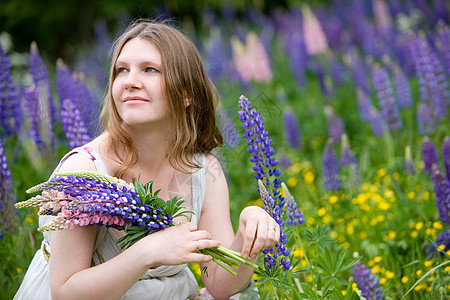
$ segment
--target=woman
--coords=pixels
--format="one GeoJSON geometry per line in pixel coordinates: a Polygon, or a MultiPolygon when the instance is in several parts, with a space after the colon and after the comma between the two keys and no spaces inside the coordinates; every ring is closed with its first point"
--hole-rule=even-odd
{"type": "MultiPolygon", "coordinates": [[[[190,221],[176,220],[184,223],[149,235],[124,251],[120,251],[115,242],[123,233],[110,228],[87,226],[44,234],[43,248],[37,252],[16,295],[16,299],[118,299],[186,299],[196,295],[198,287],[193,275],[186,266],[187,263],[200,263],[201,269],[208,266],[208,275],[201,273],[205,286],[215,299],[226,299],[248,287],[254,270],[249,266],[241,265],[235,277],[211,261],[211,256],[196,253],[200,249],[222,246],[242,252],[243,256],[255,261],[259,252],[276,244],[280,236],[279,225],[260,207],[247,207],[241,212],[238,231],[235,236],[230,222],[228,188],[220,164],[210,151],[222,143],[222,136],[215,122],[215,104],[217,93],[214,86],[206,74],[199,54],[192,42],[178,30],[166,24],[140,21],[132,25],[119,37],[114,46],[110,75],[109,88],[101,118],[106,131],[86,145],[69,152],[55,169],[61,171],[94,170],[116,176],[131,182],[140,175],[141,183],[156,179],[154,187],[162,190],[158,196],[168,200],[176,194],[184,198],[187,210],[195,212],[190,221]]],[[[48,217],[40,216],[40,226],[48,222],[48,217]]]]}

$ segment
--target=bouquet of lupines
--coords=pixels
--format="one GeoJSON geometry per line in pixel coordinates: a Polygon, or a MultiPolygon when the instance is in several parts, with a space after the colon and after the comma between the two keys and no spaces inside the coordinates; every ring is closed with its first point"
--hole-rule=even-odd
{"type": "MultiPolygon", "coordinates": [[[[15,204],[16,208],[33,207],[40,207],[38,215],[51,215],[56,216],[47,224],[37,229],[41,231],[45,231],[69,229],[78,226],[98,225],[123,230],[126,234],[116,242],[123,249],[132,245],[142,238],[152,233],[168,227],[178,225],[172,220],[176,217],[183,216],[187,218],[191,211],[184,210],[182,205],[184,201],[178,197],[165,201],[158,196],[159,190],[153,191],[153,180],[143,185],[139,179],[132,184],[128,184],[123,180],[94,171],[76,171],[74,172],[59,172],[50,180],[28,189],[27,193],[42,191],[42,193],[30,199],[15,204]]],[[[237,273],[230,268],[237,268],[241,262],[257,269],[258,266],[244,259],[240,253],[223,247],[202,249],[198,252],[212,256],[214,261],[234,275],[237,273]]]]}

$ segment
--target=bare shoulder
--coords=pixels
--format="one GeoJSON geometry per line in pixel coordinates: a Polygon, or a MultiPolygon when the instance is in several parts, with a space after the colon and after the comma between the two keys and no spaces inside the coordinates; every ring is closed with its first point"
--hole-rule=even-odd
{"type": "Polygon", "coordinates": [[[96,167],[94,163],[90,158],[85,155],[78,153],[73,153],[65,160],[61,166],[60,170],[61,172],[78,171],[83,171],[81,170],[90,171],[97,171],[96,167]]]}
{"type": "Polygon", "coordinates": [[[224,178],[224,174],[222,168],[222,167],[219,161],[213,154],[209,153],[205,155],[205,161],[206,175],[207,181],[215,181],[218,179],[224,178]]]}

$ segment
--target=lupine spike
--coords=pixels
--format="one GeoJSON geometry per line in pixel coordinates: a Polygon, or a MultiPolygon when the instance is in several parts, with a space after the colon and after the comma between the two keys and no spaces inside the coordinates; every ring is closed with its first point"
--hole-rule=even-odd
{"type": "Polygon", "coordinates": [[[109,184],[115,184],[120,188],[125,187],[129,189],[133,189],[134,188],[132,184],[130,184],[123,180],[106,174],[94,171],[72,171],[70,172],[56,172],[55,175],[58,176],[67,176],[72,175],[77,177],[81,177],[103,182],[109,184]]]}

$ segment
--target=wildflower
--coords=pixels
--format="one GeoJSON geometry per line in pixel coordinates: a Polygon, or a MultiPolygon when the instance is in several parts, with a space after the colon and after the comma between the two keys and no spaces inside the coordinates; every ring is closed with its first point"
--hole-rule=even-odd
{"type": "Polygon", "coordinates": [[[310,55],[314,55],[323,53],[328,51],[328,44],[327,39],[324,33],[321,25],[319,21],[307,5],[302,5],[303,21],[303,34],[305,42],[307,53],[310,55]]]}
{"type": "Polygon", "coordinates": [[[417,117],[418,130],[419,134],[423,135],[424,134],[430,134],[434,131],[435,124],[431,115],[430,107],[428,103],[420,103],[418,108],[417,117]]]}
{"type": "Polygon", "coordinates": [[[434,145],[431,140],[427,137],[425,137],[422,143],[422,158],[424,163],[425,169],[427,173],[431,174],[432,172],[433,165],[438,165],[439,163],[437,152],[434,145]]]}
{"type": "Polygon", "coordinates": [[[405,147],[405,172],[411,175],[414,175],[415,173],[414,163],[412,159],[411,153],[411,149],[409,145],[405,147]]]}
{"type": "Polygon", "coordinates": [[[283,115],[284,123],[284,127],[286,130],[286,134],[285,132],[287,142],[290,148],[295,149],[300,149],[302,146],[301,134],[297,118],[293,111],[289,109],[286,109],[283,115]]]}
{"type": "Polygon", "coordinates": [[[19,95],[17,86],[14,83],[11,73],[11,65],[8,57],[0,44],[0,127],[3,128],[5,135],[10,136],[18,133],[21,123],[21,108],[19,95]]]}
{"type": "Polygon", "coordinates": [[[25,89],[24,100],[25,98],[25,110],[27,117],[27,119],[30,123],[29,134],[31,139],[35,142],[39,149],[44,150],[45,146],[40,130],[39,106],[39,98],[38,91],[34,85],[33,85],[25,89]]]}
{"type": "Polygon", "coordinates": [[[337,115],[335,113],[331,106],[326,106],[324,110],[327,117],[328,123],[328,129],[329,137],[334,141],[338,142],[341,140],[341,136],[345,133],[345,129],[344,124],[341,118],[337,115]]]}
{"type": "Polygon", "coordinates": [[[91,138],[88,134],[87,130],[81,118],[80,114],[80,110],[73,105],[72,99],[64,99],[62,102],[61,116],[61,120],[63,124],[63,128],[66,133],[66,136],[69,141],[69,147],[74,148],[83,145],[89,142],[91,138]]]}
{"type": "Polygon", "coordinates": [[[379,285],[379,281],[375,277],[371,270],[365,265],[362,262],[358,261],[352,267],[355,280],[361,290],[364,297],[369,300],[376,299],[381,299],[382,288],[377,288],[379,285]]]}
{"type": "Polygon", "coordinates": [[[249,32],[246,38],[246,45],[242,44],[238,38],[232,38],[231,41],[233,55],[233,62],[238,72],[244,83],[248,83],[253,80],[257,82],[269,82],[272,78],[272,73],[268,56],[263,44],[255,33],[249,32]]]}
{"type": "Polygon", "coordinates": [[[408,107],[412,106],[412,101],[411,92],[408,79],[404,73],[401,69],[397,64],[394,64],[393,69],[393,75],[394,85],[396,89],[396,92],[399,108],[408,107]]]}
{"type": "Polygon", "coordinates": [[[17,200],[14,192],[12,179],[8,164],[8,159],[6,158],[2,140],[0,140],[0,223],[0,233],[2,236],[6,233],[13,233],[17,228],[17,216],[13,210],[13,205],[17,200]]]}
{"type": "Polygon", "coordinates": [[[360,88],[358,88],[357,91],[357,100],[359,113],[362,120],[366,122],[369,122],[371,118],[370,112],[372,108],[373,105],[370,99],[369,95],[360,88]]]}
{"type": "Polygon", "coordinates": [[[443,175],[442,175],[440,169],[435,167],[432,171],[432,178],[434,185],[434,190],[436,199],[436,203],[439,213],[441,219],[443,223],[450,224],[450,181],[443,175]]]}
{"type": "Polygon", "coordinates": [[[386,126],[384,121],[381,115],[376,108],[372,106],[369,113],[370,117],[369,121],[371,126],[372,132],[375,136],[379,136],[383,135],[386,131],[386,126]]]}
{"type": "Polygon", "coordinates": [[[219,107],[218,112],[218,119],[224,139],[225,144],[229,147],[236,147],[240,141],[240,137],[236,128],[233,122],[229,117],[225,110],[219,107]]]}
{"type": "Polygon", "coordinates": [[[399,114],[398,105],[395,99],[392,89],[391,82],[388,75],[386,70],[380,66],[373,66],[372,75],[373,85],[374,85],[384,121],[385,121],[389,129],[393,130],[403,127],[402,121],[399,114]]]}
{"type": "Polygon", "coordinates": [[[32,42],[30,50],[30,73],[38,96],[37,113],[39,117],[39,125],[42,136],[44,147],[48,149],[54,147],[54,136],[52,126],[56,118],[55,113],[55,109],[52,96],[48,72],[46,67],[42,60],[36,43],[32,42]]]}
{"type": "Polygon", "coordinates": [[[450,136],[449,138],[448,136],[444,138],[442,149],[442,156],[444,164],[444,168],[446,172],[448,182],[449,180],[450,182],[450,136]]]}
{"type": "Polygon", "coordinates": [[[287,187],[283,182],[281,185],[286,200],[287,212],[289,216],[287,221],[285,222],[289,225],[295,225],[304,224],[304,221],[303,214],[300,208],[298,208],[294,198],[290,193],[287,187]]]}
{"type": "Polygon", "coordinates": [[[442,20],[439,20],[437,25],[438,29],[442,55],[443,60],[446,64],[446,69],[450,71],[450,30],[449,26],[445,24],[442,20]]]}
{"type": "Polygon", "coordinates": [[[342,184],[339,178],[339,167],[336,154],[333,147],[333,140],[329,139],[327,143],[323,152],[322,159],[322,163],[324,183],[327,190],[339,190],[342,188],[342,184]]]}
{"type": "Polygon", "coordinates": [[[346,133],[341,136],[341,145],[340,164],[341,166],[354,165],[356,165],[356,158],[353,153],[350,147],[346,133]]]}

